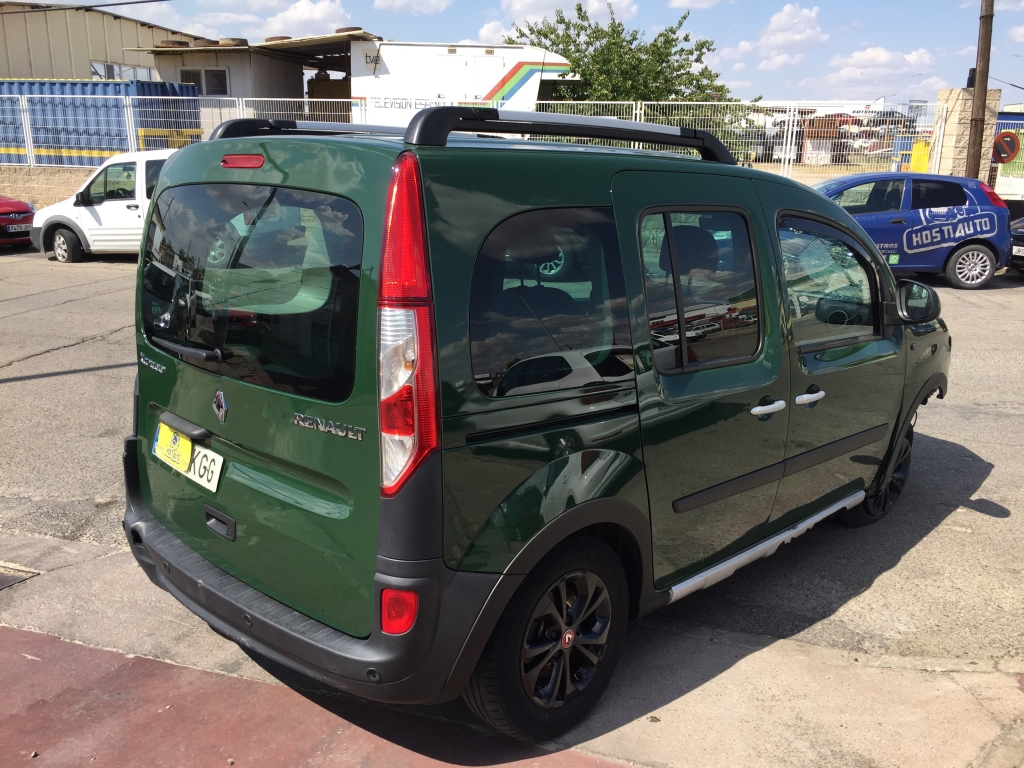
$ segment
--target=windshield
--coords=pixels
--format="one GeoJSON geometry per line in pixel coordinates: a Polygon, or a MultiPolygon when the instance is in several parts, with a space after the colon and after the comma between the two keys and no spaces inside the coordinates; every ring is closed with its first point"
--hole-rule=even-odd
{"type": "Polygon", "coordinates": [[[189,362],[207,370],[264,387],[334,402],[346,399],[352,391],[362,231],[361,214],[351,202],[331,195],[276,187],[233,184],[187,185],[162,191],[155,205],[147,239],[142,278],[143,327],[151,337],[218,353],[220,361],[189,362]]]}

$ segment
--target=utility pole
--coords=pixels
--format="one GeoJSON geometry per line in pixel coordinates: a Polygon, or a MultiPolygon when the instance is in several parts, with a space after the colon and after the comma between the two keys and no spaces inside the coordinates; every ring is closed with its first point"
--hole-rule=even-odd
{"type": "Polygon", "coordinates": [[[986,109],[994,9],[994,0],[982,0],[979,24],[979,34],[977,50],[976,74],[973,92],[972,111],[966,167],[966,178],[979,178],[986,140],[984,127],[986,109]]]}

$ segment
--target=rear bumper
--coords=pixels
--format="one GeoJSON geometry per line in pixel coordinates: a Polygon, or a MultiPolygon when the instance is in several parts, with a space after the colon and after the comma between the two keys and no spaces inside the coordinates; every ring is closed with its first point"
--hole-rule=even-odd
{"type": "Polygon", "coordinates": [[[402,561],[379,557],[374,582],[375,628],[368,638],[354,638],[296,611],[239,580],[201,556],[152,515],[142,502],[136,437],[125,440],[124,463],[128,502],[123,524],[134,556],[149,578],[219,632],[245,648],[327,684],[371,700],[394,703],[434,703],[458,696],[462,686],[453,683],[467,678],[477,658],[466,651],[469,637],[490,629],[478,621],[487,606],[508,590],[498,588],[501,575],[450,571],[441,560],[402,561]],[[379,632],[380,591],[386,587],[417,590],[421,601],[416,626],[402,636],[389,636],[379,632]]]}

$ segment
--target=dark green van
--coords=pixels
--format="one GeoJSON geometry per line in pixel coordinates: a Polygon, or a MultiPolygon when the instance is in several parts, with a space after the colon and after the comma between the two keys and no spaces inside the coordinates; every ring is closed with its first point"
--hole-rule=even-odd
{"type": "Polygon", "coordinates": [[[623,645],[627,622],[726,577],[831,515],[858,526],[883,519],[907,481],[917,407],[946,390],[951,343],[934,290],[915,282],[896,282],[869,237],[843,210],[813,190],[779,177],[738,167],[719,139],[700,131],[609,120],[448,107],[421,111],[402,134],[369,127],[241,120],[220,125],[212,140],[179,150],[164,166],[149,214],[139,271],[136,323],[139,362],[133,435],[125,441],[126,531],[134,554],[151,579],[224,635],[257,653],[351,693],[382,702],[435,703],[461,696],[497,730],[525,739],[547,739],[579,721],[606,688],[623,645]],[[524,141],[522,135],[563,137],[562,142],[524,141]]]}

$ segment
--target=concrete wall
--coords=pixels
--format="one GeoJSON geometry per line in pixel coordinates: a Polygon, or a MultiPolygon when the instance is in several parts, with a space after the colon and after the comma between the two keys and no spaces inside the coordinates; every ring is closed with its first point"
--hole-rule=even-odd
{"type": "Polygon", "coordinates": [[[102,11],[60,10],[32,13],[17,13],[26,6],[0,3],[0,64],[0,78],[35,79],[91,79],[91,61],[150,67],[155,66],[153,54],[128,50],[124,48],[151,47],[165,39],[193,41],[195,37],[102,11]]]}
{"type": "Polygon", "coordinates": [[[72,196],[96,170],[95,168],[71,167],[37,167],[0,165],[0,194],[33,203],[38,207],[49,205],[72,196]]]}
{"type": "MultiPolygon", "coordinates": [[[[938,174],[962,176],[966,175],[966,161],[970,130],[970,122],[973,105],[973,89],[940,89],[937,102],[946,107],[946,115],[941,142],[938,174]]],[[[989,177],[990,167],[989,159],[995,134],[996,125],[1001,97],[1001,89],[988,89],[985,122],[985,132],[986,140],[983,145],[980,178],[987,181],[989,177]]]]}

